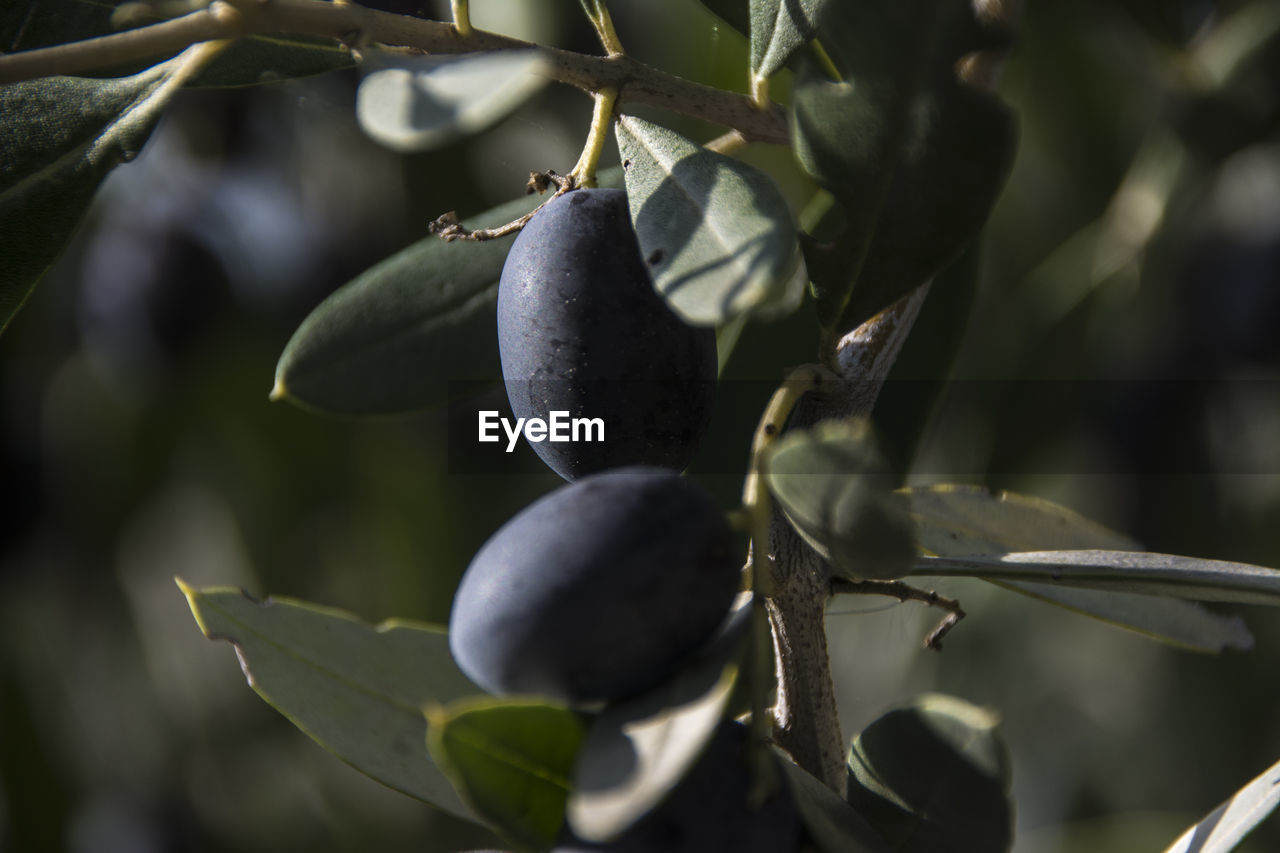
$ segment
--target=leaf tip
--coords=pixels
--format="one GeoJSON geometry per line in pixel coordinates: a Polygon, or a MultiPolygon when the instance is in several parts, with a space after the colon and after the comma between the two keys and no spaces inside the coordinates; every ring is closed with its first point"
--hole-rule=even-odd
{"type": "Polygon", "coordinates": [[[272,402],[277,402],[284,399],[288,396],[288,392],[282,376],[277,376],[273,387],[269,394],[269,400],[272,402]]]}

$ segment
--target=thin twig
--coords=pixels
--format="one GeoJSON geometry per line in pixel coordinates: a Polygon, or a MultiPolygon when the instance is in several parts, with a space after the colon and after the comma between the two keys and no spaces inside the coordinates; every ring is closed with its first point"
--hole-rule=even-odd
{"type": "Polygon", "coordinates": [[[925,647],[934,650],[942,650],[941,641],[966,614],[958,601],[942,596],[931,590],[922,590],[898,580],[866,580],[856,581],[840,578],[831,580],[831,594],[869,594],[893,597],[902,602],[914,601],[945,610],[947,614],[926,637],[924,643],[925,647]]]}
{"type": "Polygon", "coordinates": [[[175,19],[98,38],[0,56],[0,85],[55,75],[80,74],[142,60],[167,56],[198,42],[244,36],[295,34],[328,38],[344,44],[374,44],[435,54],[537,51],[545,63],[541,72],[551,79],[594,93],[604,89],[617,88],[619,105],[645,105],[658,107],[738,130],[747,140],[781,144],[788,143],[787,119],[781,107],[757,110],[745,95],[717,89],[670,75],[625,55],[593,56],[535,44],[473,28],[464,36],[450,23],[388,13],[354,4],[338,4],[313,0],[267,0],[235,6],[216,0],[209,7],[175,19]]]}
{"type": "Polygon", "coordinates": [[[520,231],[536,213],[557,197],[577,188],[577,181],[573,175],[561,176],[553,171],[531,173],[527,188],[528,193],[543,193],[553,184],[557,190],[533,210],[512,221],[500,226],[472,230],[462,226],[455,211],[451,211],[440,216],[428,224],[427,229],[429,233],[439,236],[447,242],[462,240],[481,242],[501,238],[520,231]]]}

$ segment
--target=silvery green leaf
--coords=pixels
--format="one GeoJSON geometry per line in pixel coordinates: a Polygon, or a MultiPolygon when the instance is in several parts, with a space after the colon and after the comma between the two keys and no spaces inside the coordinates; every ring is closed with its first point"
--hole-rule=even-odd
{"type": "Polygon", "coordinates": [[[961,557],[920,557],[909,574],[940,576],[970,576],[998,582],[1026,581],[1102,590],[1112,590],[1206,601],[1222,601],[1257,604],[1280,605],[1280,571],[1249,564],[1154,553],[1099,550],[1061,550],[961,557]]]}
{"type": "Polygon", "coordinates": [[[819,10],[825,0],[750,0],[751,73],[754,78],[766,78],[780,69],[795,51],[814,37],[819,10]]]}
{"type": "Polygon", "coordinates": [[[807,279],[795,224],[785,199],[769,177],[754,167],[704,148],[666,128],[632,116],[621,116],[616,126],[632,220],[641,250],[657,289],[675,312],[692,324],[718,325],[744,313],[769,318],[791,312],[802,298],[807,279]]]}
{"type": "Polygon", "coordinates": [[[357,90],[356,109],[360,125],[371,138],[393,149],[406,152],[427,150],[482,130],[505,117],[530,98],[548,79],[539,73],[545,66],[543,55],[533,50],[444,57],[373,54],[365,64],[366,73],[357,90]]]}
{"type": "Polygon", "coordinates": [[[1258,776],[1176,840],[1164,853],[1226,853],[1234,848],[1247,834],[1272,813],[1280,802],[1280,761],[1258,776]]]}
{"type": "Polygon", "coordinates": [[[591,724],[579,754],[566,814],[575,836],[587,841],[607,841],[617,837],[660,802],[696,761],[723,718],[739,672],[739,661],[751,623],[751,597],[744,593],[715,638],[665,684],[638,697],[609,705],[591,724]]]}

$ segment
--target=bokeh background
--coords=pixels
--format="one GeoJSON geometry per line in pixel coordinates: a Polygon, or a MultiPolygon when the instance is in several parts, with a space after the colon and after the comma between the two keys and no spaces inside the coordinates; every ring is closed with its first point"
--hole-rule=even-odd
{"type": "MultiPolygon", "coordinates": [[[[558,483],[529,453],[514,456],[507,476],[451,470],[447,411],[362,421],[320,417],[268,399],[276,359],[301,319],[326,295],[377,260],[423,236],[425,223],[447,209],[467,215],[519,194],[528,170],[572,167],[591,107],[578,91],[548,88],[487,134],[425,154],[396,154],[371,143],[354,121],[355,71],[240,90],[183,92],[141,156],[112,175],[72,245],[0,341],[0,843],[4,851],[454,851],[485,844],[486,836],[364,778],[311,742],[247,689],[230,646],[201,637],[172,578],[316,600],[366,617],[446,621],[453,587],[473,552],[509,515],[558,483]]],[[[1054,499],[1142,540],[1150,550],[1280,565],[1280,3],[1191,0],[1031,0],[999,89],[1020,114],[1021,146],[1013,173],[973,261],[981,272],[973,293],[944,277],[885,402],[886,443],[905,461],[915,432],[911,413],[948,370],[956,383],[940,397],[913,461],[914,482],[969,481],[1054,499]]],[[[939,655],[918,649],[935,615],[912,606],[839,599],[828,616],[846,733],[921,691],[941,690],[1000,709],[1014,762],[1019,852],[1159,851],[1195,819],[1280,756],[1280,612],[1238,607],[1257,637],[1254,651],[1211,657],[1188,654],[979,583],[943,584],[970,612],[939,655]]],[[[747,330],[727,369],[735,381],[695,471],[727,501],[734,499],[753,421],[782,368],[814,357],[814,324],[807,306],[789,320],[747,330]]],[[[744,88],[745,45],[693,0],[613,3],[623,44],[642,59],[717,86],[744,88]]],[[[526,2],[555,44],[595,50],[576,3],[526,2]]],[[[806,189],[781,152],[753,145],[743,156],[774,170],[799,205],[806,189]]],[[[1272,818],[1245,849],[1280,850],[1280,819],[1272,818]]],[[[435,5],[407,0],[386,8],[439,15],[435,5]]],[[[702,139],[714,129],[676,122],[702,139]]]]}

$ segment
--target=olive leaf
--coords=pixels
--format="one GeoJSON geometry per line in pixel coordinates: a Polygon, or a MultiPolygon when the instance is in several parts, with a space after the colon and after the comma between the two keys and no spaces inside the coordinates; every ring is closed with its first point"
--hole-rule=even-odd
{"type": "Polygon", "coordinates": [[[1280,571],[1250,564],[1155,553],[1100,550],[1059,550],[959,557],[919,557],[910,571],[910,575],[969,576],[998,582],[1028,581],[1098,590],[1129,592],[1194,600],[1280,605],[1280,571]]]}
{"type": "Polygon", "coordinates": [[[621,116],[616,127],[632,220],[642,255],[646,260],[656,288],[675,312],[692,324],[718,325],[744,313],[759,317],[776,317],[793,311],[803,296],[806,277],[793,218],[784,197],[767,175],[751,166],[702,147],[668,129],[632,116],[621,116]]]}
{"type": "Polygon", "coordinates": [[[877,453],[868,422],[860,421],[825,421],[811,429],[788,432],[774,444],[765,460],[766,482],[797,532],[844,576],[852,580],[900,578],[910,570],[917,554],[913,525],[891,490],[894,482],[877,453]]]}
{"type": "Polygon", "coordinates": [[[535,50],[444,57],[371,54],[364,64],[366,74],[357,88],[356,115],[362,129],[374,140],[399,152],[426,151],[482,130],[504,118],[546,84],[547,78],[539,73],[546,65],[545,56],[535,50]]]}
{"type": "Polygon", "coordinates": [[[750,0],[750,67],[752,78],[767,78],[781,68],[796,50],[812,39],[816,30],[817,16],[824,0],[750,0]]]}
{"type": "Polygon", "coordinates": [[[607,706],[590,724],[573,775],[573,790],[568,802],[567,818],[575,836],[586,841],[604,842],[616,838],[657,805],[692,767],[724,717],[737,677],[751,621],[751,595],[743,594],[715,637],[698,654],[663,684],[643,695],[607,706]]]}
{"type": "MultiPolygon", "coordinates": [[[[443,240],[430,234],[357,276],[318,305],[296,330],[277,362],[273,399],[287,399],[310,410],[355,415],[401,413],[447,401],[451,382],[499,381],[501,374],[494,328],[498,281],[514,235],[481,242],[443,240]]],[[[494,227],[517,219],[546,199],[534,195],[509,202],[463,223],[468,228],[494,227]]],[[[622,172],[613,168],[599,174],[600,186],[619,186],[622,172]]]]}
{"type": "Polygon", "coordinates": [[[464,701],[445,708],[427,709],[427,740],[432,758],[446,771],[467,803],[505,836],[522,845],[538,850],[550,848],[560,833],[574,760],[583,738],[584,726],[578,715],[564,707],[533,700],[505,700],[486,698],[464,701]]]}
{"type": "MultiPolygon", "coordinates": [[[[1005,492],[993,493],[979,487],[959,485],[939,485],[899,490],[908,501],[922,550],[943,557],[1002,554],[1035,549],[1097,549],[1140,552],[1142,545],[1067,508],[1037,498],[1005,492]]],[[[1192,601],[1113,590],[1098,590],[1022,581],[991,581],[999,586],[1112,624],[1187,650],[1218,653],[1228,648],[1246,650],[1252,647],[1253,637],[1240,617],[1219,615],[1192,601]]]]}
{"type": "Polygon", "coordinates": [[[0,87],[0,231],[5,235],[0,254],[0,332],[7,326],[74,233],[100,183],[114,167],[135,157],[151,134],[162,111],[182,81],[177,75],[183,61],[181,57],[129,77],[102,80],[56,76],[0,87]]]}
{"type": "Polygon", "coordinates": [[[1012,844],[1013,812],[1009,794],[1011,776],[1008,752],[998,732],[998,718],[991,712],[950,696],[925,695],[908,707],[884,714],[856,736],[849,753],[849,801],[898,853],[1005,853],[1012,844]]]}
{"type": "Polygon", "coordinates": [[[224,639],[235,645],[244,673],[254,691],[313,739],[358,770],[388,786],[465,819],[478,822],[477,814],[465,805],[444,773],[432,761],[425,746],[426,724],[421,709],[428,703],[442,704],[483,693],[458,670],[450,655],[446,633],[441,627],[395,620],[372,627],[346,612],[285,598],[255,601],[238,589],[227,587],[194,588],[177,581],[202,632],[211,639],[224,639]]]}
{"type": "Polygon", "coordinates": [[[1280,803],[1280,761],[1270,767],[1183,834],[1164,853],[1225,853],[1235,848],[1244,837],[1271,814],[1280,803]]]}

